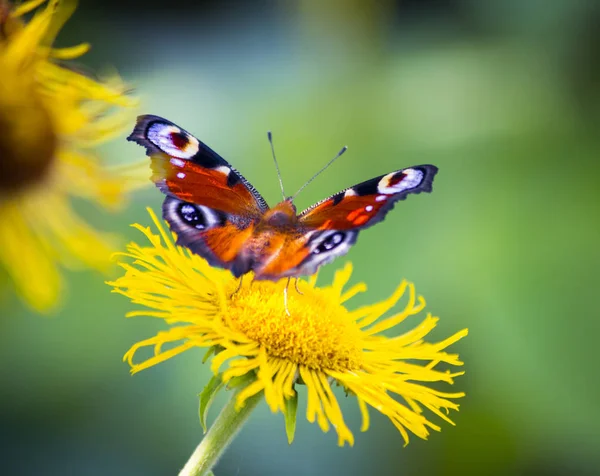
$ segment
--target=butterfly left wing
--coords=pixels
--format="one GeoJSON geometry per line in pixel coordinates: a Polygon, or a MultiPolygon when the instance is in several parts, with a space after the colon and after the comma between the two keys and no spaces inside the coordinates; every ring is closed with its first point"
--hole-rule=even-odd
{"type": "Polygon", "coordinates": [[[251,235],[255,225],[269,207],[261,196],[243,176],[213,150],[186,131],[168,120],[152,115],[139,116],[135,127],[128,139],[145,147],[148,155],[151,159],[152,179],[161,191],[167,195],[163,205],[163,217],[177,235],[177,243],[204,257],[212,265],[230,269],[236,276],[248,271],[235,260],[246,239],[251,235]]]}
{"type": "Polygon", "coordinates": [[[276,277],[308,275],[315,273],[318,267],[331,261],[337,257],[347,253],[356,240],[359,231],[380,222],[399,200],[404,200],[408,195],[432,191],[432,182],[438,170],[434,165],[421,165],[393,172],[367,181],[344,190],[308,208],[299,215],[299,233],[288,237],[280,252],[259,271],[268,280],[276,277]]]}
{"type": "Polygon", "coordinates": [[[269,208],[262,196],[243,176],[218,154],[191,134],[175,124],[161,117],[152,115],[143,115],[138,117],[136,125],[128,140],[133,141],[146,148],[147,154],[151,159],[152,179],[164,194],[230,214],[260,216],[269,208]]]}

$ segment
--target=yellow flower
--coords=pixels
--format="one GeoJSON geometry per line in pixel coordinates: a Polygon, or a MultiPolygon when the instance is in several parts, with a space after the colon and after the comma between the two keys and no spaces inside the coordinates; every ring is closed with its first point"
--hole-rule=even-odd
{"type": "Polygon", "coordinates": [[[13,7],[5,0],[0,0],[0,168],[0,266],[5,269],[22,298],[37,310],[46,311],[56,304],[61,285],[57,264],[71,267],[79,265],[102,269],[110,262],[109,236],[102,236],[78,217],[71,206],[71,198],[84,198],[106,207],[114,207],[120,203],[124,191],[125,177],[104,168],[92,151],[92,147],[118,134],[131,118],[136,101],[127,96],[125,86],[115,77],[102,82],[65,67],[65,60],[79,57],[90,48],[87,44],[61,49],[51,48],[52,41],[75,7],[75,1],[31,0],[13,7]],[[37,9],[28,22],[22,16],[37,9]]]}
{"type": "Polygon", "coordinates": [[[132,259],[133,263],[120,263],[126,274],[111,284],[116,292],[124,295],[146,309],[129,313],[127,317],[143,315],[163,319],[171,328],[135,345],[124,355],[134,373],[164,361],[193,347],[203,347],[215,350],[210,369],[226,383],[243,376],[251,376],[251,382],[237,394],[237,408],[241,408],[247,399],[262,391],[272,412],[287,412],[286,401],[297,397],[294,386],[302,382],[308,390],[307,420],[318,423],[324,432],[332,425],[338,431],[338,444],[353,443],[353,435],[347,426],[332,387],[334,382],[356,397],[363,419],[362,432],[369,428],[368,405],[389,417],[408,444],[409,431],[425,439],[431,430],[440,430],[423,412],[424,408],[451,424],[446,411],[459,409],[454,400],[464,393],[445,393],[426,386],[429,382],[444,382],[452,384],[455,377],[464,373],[437,370],[438,365],[463,365],[457,355],[444,352],[445,348],[467,335],[466,329],[438,343],[428,343],[422,339],[436,326],[438,318],[428,315],[413,329],[391,338],[383,334],[424,309],[426,301],[416,295],[413,284],[404,281],[387,300],[350,311],[342,304],[366,288],[362,283],[344,290],[351,273],[351,265],[338,272],[330,286],[316,287],[316,277],[298,283],[302,295],[290,290],[289,306],[290,316],[286,314],[283,301],[284,281],[276,282],[246,280],[236,293],[239,282],[228,271],[212,268],[201,258],[174,244],[172,235],[165,230],[154,214],[149,211],[160,235],[139,225],[134,225],[150,242],[149,247],[131,243],[125,256],[132,259]],[[136,352],[147,345],[153,348],[155,355],[139,363],[132,362],[136,352]],[[389,317],[381,318],[405,296],[407,301],[403,310],[389,317]]]}

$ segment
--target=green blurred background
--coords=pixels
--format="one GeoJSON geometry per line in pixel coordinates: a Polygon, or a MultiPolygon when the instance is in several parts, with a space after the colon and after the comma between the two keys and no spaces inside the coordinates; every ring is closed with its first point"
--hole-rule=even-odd
{"type": "MultiPolygon", "coordinates": [[[[322,284],[348,259],[356,265],[352,282],[365,281],[370,290],[351,304],[356,305],[387,297],[403,277],[415,282],[430,311],[443,319],[431,337],[440,338],[468,326],[470,335],[453,347],[465,361],[467,373],[454,387],[467,392],[454,422],[424,441],[413,438],[407,449],[389,420],[375,413],[368,433],[359,433],[359,414],[354,400],[341,397],[344,412],[357,438],[354,448],[337,448],[336,439],[300,417],[295,444],[287,446],[282,418],[262,404],[216,468],[215,475],[585,475],[600,474],[600,385],[597,347],[600,324],[597,308],[600,228],[599,215],[600,1],[558,0],[248,1],[128,2],[84,0],[59,39],[60,46],[88,40],[94,45],[84,64],[100,72],[115,67],[144,100],[140,112],[162,115],[190,130],[229,160],[274,204],[280,196],[265,131],[272,129],[286,187],[291,192],[347,143],[350,151],[296,200],[299,209],[355,183],[403,167],[429,162],[440,167],[433,194],[408,198],[378,226],[363,233],[350,254],[323,270],[322,284]]],[[[155,334],[163,325],[150,319],[123,319],[131,304],[112,293],[97,273],[68,273],[69,288],[59,312],[47,319],[32,313],[10,295],[3,295],[0,325],[0,473],[42,475],[175,475],[201,438],[196,395],[209,378],[209,368],[200,364],[202,350],[192,351],[131,377],[121,357],[132,343],[155,334]]],[[[142,237],[127,226],[133,222],[149,224],[145,206],[159,207],[163,196],[151,186],[135,194],[126,209],[115,218],[80,203],[78,207],[98,227],[121,234],[124,241],[142,237]]],[[[142,159],[143,150],[126,142],[124,137],[101,150],[113,162],[142,159]]]]}

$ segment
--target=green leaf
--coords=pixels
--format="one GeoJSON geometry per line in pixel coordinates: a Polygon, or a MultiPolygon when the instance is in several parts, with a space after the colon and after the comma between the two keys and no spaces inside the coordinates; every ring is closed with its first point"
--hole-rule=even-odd
{"type": "Polygon", "coordinates": [[[199,395],[199,418],[205,434],[207,431],[207,426],[206,421],[209,408],[218,392],[224,385],[221,378],[221,374],[212,377],[201,393],[199,395]]]}
{"type": "Polygon", "coordinates": [[[216,353],[216,346],[213,346],[209,347],[202,359],[202,363],[204,364],[212,355],[216,353]]]}
{"type": "Polygon", "coordinates": [[[291,445],[294,439],[296,424],[296,420],[298,401],[298,394],[294,390],[294,396],[285,400],[285,410],[284,414],[285,418],[285,427],[289,445],[290,443],[291,445]]]}
{"type": "Polygon", "coordinates": [[[227,389],[233,389],[238,388],[241,386],[246,386],[256,380],[256,374],[252,371],[240,376],[234,377],[230,379],[227,383],[227,389]]]}

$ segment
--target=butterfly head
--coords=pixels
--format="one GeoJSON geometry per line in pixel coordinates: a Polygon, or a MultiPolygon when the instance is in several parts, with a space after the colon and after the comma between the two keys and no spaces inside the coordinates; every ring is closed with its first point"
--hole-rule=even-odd
{"type": "Polygon", "coordinates": [[[266,212],[263,218],[263,222],[274,227],[286,227],[295,225],[297,222],[297,210],[290,196],[271,209],[266,212]]]}

